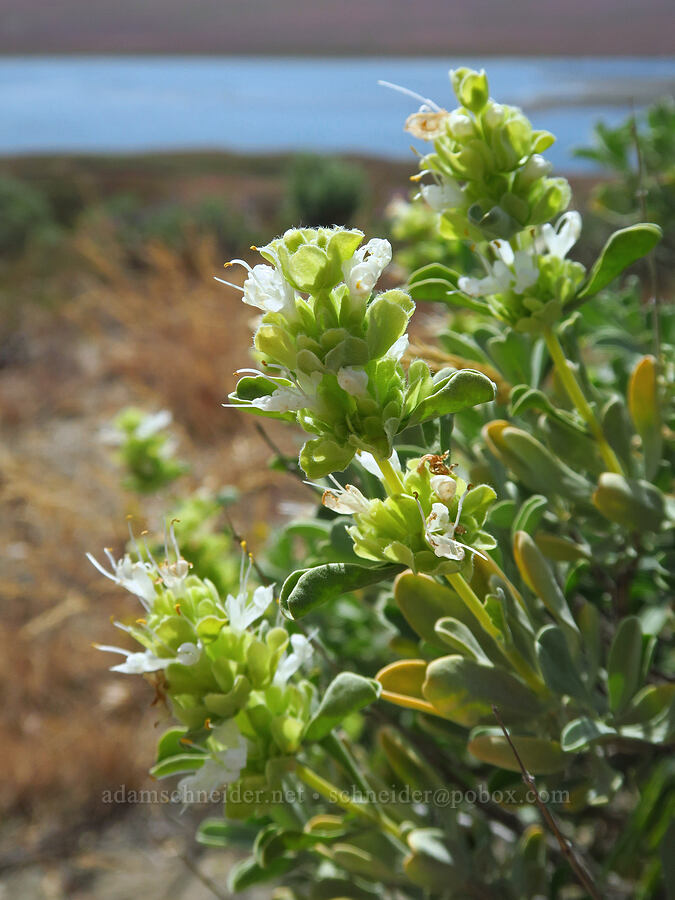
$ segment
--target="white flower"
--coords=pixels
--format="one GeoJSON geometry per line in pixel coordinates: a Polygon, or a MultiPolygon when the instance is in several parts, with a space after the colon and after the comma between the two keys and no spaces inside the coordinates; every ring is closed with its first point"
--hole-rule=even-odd
{"type": "Polygon", "coordinates": [[[186,642],[179,646],[176,656],[160,657],[148,650],[135,652],[114,646],[95,644],[96,649],[107,652],[119,653],[126,657],[124,662],[111,667],[110,671],[128,674],[140,674],[149,673],[165,669],[170,664],[177,663],[187,666],[194,665],[199,659],[201,655],[201,644],[186,642]]]}
{"type": "Polygon", "coordinates": [[[325,490],[322,499],[323,505],[337,513],[348,514],[367,512],[369,508],[369,502],[359,490],[352,485],[347,485],[343,488],[336,482],[337,486],[335,490],[325,490]]]}
{"type": "Polygon", "coordinates": [[[243,302],[267,312],[277,312],[294,307],[294,290],[285,280],[280,272],[272,266],[258,264],[250,270],[249,274],[244,284],[243,302]]]}
{"type": "MultiPolygon", "coordinates": [[[[468,492],[468,487],[459,500],[455,521],[451,523],[448,508],[442,503],[433,503],[431,512],[424,522],[425,528],[425,538],[433,550],[436,556],[458,561],[463,561],[466,550],[485,559],[482,553],[455,539],[455,534],[458,527],[464,500],[468,492]]],[[[423,512],[418,500],[421,515],[424,519],[423,512]]]]}
{"type": "Polygon", "coordinates": [[[451,476],[440,474],[430,476],[430,483],[431,487],[435,494],[444,502],[450,502],[454,497],[456,493],[456,481],[451,476]]]}
{"type": "Polygon", "coordinates": [[[151,609],[156,597],[156,590],[155,583],[149,574],[155,570],[151,563],[133,562],[128,553],[120,560],[116,561],[107,547],[105,553],[112,566],[112,572],[107,571],[90,553],[86,554],[87,558],[101,574],[123,587],[139,598],[147,612],[151,609]]]}
{"type": "Polygon", "coordinates": [[[447,128],[453,138],[457,140],[468,139],[476,135],[476,128],[471,118],[458,110],[454,110],[449,115],[447,119],[447,128]]]}
{"type": "Polygon", "coordinates": [[[362,367],[354,366],[347,366],[339,369],[337,373],[337,378],[339,386],[350,395],[355,396],[362,396],[367,393],[368,383],[368,376],[366,372],[362,367]]]}
{"type": "Polygon", "coordinates": [[[286,684],[289,679],[304,665],[308,665],[311,661],[313,656],[313,649],[311,645],[311,639],[312,635],[308,638],[301,634],[292,634],[290,640],[292,649],[291,653],[280,661],[274,676],[274,683],[278,685],[286,684]]]}
{"type": "Polygon", "coordinates": [[[464,193],[457,183],[449,179],[444,179],[441,185],[436,184],[422,185],[420,191],[427,204],[434,210],[440,212],[450,208],[455,208],[464,204],[464,193]]]}
{"type": "Polygon", "coordinates": [[[242,632],[263,615],[273,600],[273,586],[261,587],[256,588],[251,598],[249,599],[245,578],[243,586],[237,596],[228,595],[224,603],[224,608],[229,621],[229,626],[235,631],[242,632]]]}
{"type": "Polygon", "coordinates": [[[252,268],[245,260],[236,259],[225,265],[230,266],[235,264],[243,266],[249,273],[242,287],[220,278],[214,278],[219,282],[227,285],[243,292],[243,302],[266,312],[278,312],[283,311],[288,315],[292,315],[295,311],[295,293],[293,289],[286,281],[278,270],[272,266],[259,264],[252,268]]]}
{"type": "Polygon", "coordinates": [[[512,290],[516,293],[521,294],[538,280],[539,272],[535,260],[529,252],[524,250],[513,251],[509,243],[502,240],[496,240],[489,244],[498,258],[492,263],[485,259],[481,259],[489,275],[481,279],[461,277],[458,282],[459,289],[470,296],[475,297],[480,297],[503,293],[512,290]]]}
{"type": "Polygon", "coordinates": [[[357,297],[366,297],[370,295],[381,274],[392,259],[392,251],[390,243],[385,239],[373,238],[365,245],[357,250],[351,259],[345,262],[342,267],[344,278],[351,294],[357,297]]]}
{"type": "Polygon", "coordinates": [[[555,227],[548,223],[541,226],[540,234],[537,243],[537,249],[541,251],[546,250],[550,255],[564,259],[569,251],[579,238],[581,231],[582,220],[580,214],[575,211],[570,211],[562,216],[557,222],[555,227]]]}
{"type": "Polygon", "coordinates": [[[454,540],[454,534],[458,523],[450,523],[448,508],[442,503],[433,503],[430,515],[426,518],[425,527],[425,537],[437,556],[460,561],[464,559],[465,552],[463,546],[454,540]]]}
{"type": "Polygon", "coordinates": [[[208,752],[208,756],[200,768],[193,773],[181,779],[177,786],[184,803],[201,802],[211,799],[209,795],[226,785],[237,781],[246,764],[247,756],[247,743],[232,719],[212,731],[214,742],[224,749],[208,752]]]}
{"type": "Polygon", "coordinates": [[[142,652],[134,652],[113,646],[95,644],[96,649],[108,652],[114,652],[124,655],[126,658],[125,662],[114,666],[109,670],[129,674],[140,674],[158,671],[166,668],[166,667],[177,660],[173,657],[163,658],[158,657],[149,650],[142,652]]]}
{"type": "Polygon", "coordinates": [[[136,437],[140,439],[145,439],[160,431],[171,424],[172,420],[172,413],[168,410],[164,409],[155,413],[145,416],[139,424],[135,432],[136,437]]]}
{"type": "Polygon", "coordinates": [[[306,396],[300,388],[294,385],[289,386],[276,389],[272,394],[263,396],[255,399],[251,401],[251,406],[267,412],[294,412],[307,407],[306,396]]]}
{"type": "Polygon", "coordinates": [[[260,410],[286,413],[287,412],[296,412],[302,409],[310,409],[317,405],[318,398],[317,391],[323,376],[321,372],[315,372],[308,376],[300,373],[297,383],[286,385],[276,389],[272,394],[260,397],[253,400],[250,405],[260,410]]]}

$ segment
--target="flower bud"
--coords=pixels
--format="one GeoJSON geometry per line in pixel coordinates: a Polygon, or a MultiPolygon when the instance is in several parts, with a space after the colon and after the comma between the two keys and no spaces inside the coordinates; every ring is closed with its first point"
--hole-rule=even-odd
{"type": "Polygon", "coordinates": [[[517,174],[515,179],[514,186],[517,191],[528,189],[537,180],[548,175],[552,171],[553,165],[539,154],[533,154],[520,169],[517,174]]]}
{"type": "Polygon", "coordinates": [[[463,113],[459,110],[455,110],[449,114],[447,121],[447,128],[451,136],[456,140],[460,142],[473,138],[477,134],[475,125],[471,118],[463,113]]]}
{"type": "Polygon", "coordinates": [[[484,70],[479,72],[464,67],[456,70],[451,70],[450,77],[453,89],[461,105],[475,113],[479,113],[487,103],[489,95],[488,79],[484,70]]]}
{"type": "Polygon", "coordinates": [[[566,178],[544,178],[535,186],[534,198],[530,197],[531,207],[529,224],[535,225],[547,222],[566,209],[571,199],[571,188],[566,178]]]}
{"type": "Polygon", "coordinates": [[[507,112],[507,108],[504,106],[495,102],[490,102],[482,113],[482,120],[485,128],[489,131],[500,127],[506,118],[507,112]]]}

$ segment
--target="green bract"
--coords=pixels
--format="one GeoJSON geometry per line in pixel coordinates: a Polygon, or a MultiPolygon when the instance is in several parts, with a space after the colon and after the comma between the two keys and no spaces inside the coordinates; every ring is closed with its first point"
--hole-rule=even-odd
{"type": "Polygon", "coordinates": [[[481,527],[497,494],[487,485],[471,486],[451,472],[440,455],[410,460],[402,477],[402,491],[396,495],[355,504],[349,487],[343,492],[328,491],[324,496],[324,504],[340,512],[351,512],[355,525],[347,529],[353,540],[356,554],[365,559],[403,565],[417,572],[442,575],[462,571],[471,573],[473,553],[495,548],[495,540],[481,527]]]}
{"type": "Polygon", "coordinates": [[[410,379],[399,362],[408,344],[407,327],[415,306],[407,293],[396,289],[373,295],[374,285],[392,257],[389,242],[375,238],[360,248],[363,232],[337,229],[293,229],[260,251],[273,266],[254,266],[244,284],[244,301],[264,310],[253,341],[265,372],[244,374],[230,398],[233,404],[262,415],[296,422],[313,437],[301,450],[300,463],[309,477],[318,477],[346,468],[358,449],[385,460],[391,455],[394,437],[408,426],[490,400],[494,395],[494,384],[481,373],[471,370],[459,372],[446,370],[432,377],[427,366],[419,365],[410,379]]]}

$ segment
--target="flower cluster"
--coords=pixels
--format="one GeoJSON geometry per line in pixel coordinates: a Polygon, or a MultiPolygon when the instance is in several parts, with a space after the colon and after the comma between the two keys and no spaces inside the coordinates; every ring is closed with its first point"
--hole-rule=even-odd
{"type": "Polygon", "coordinates": [[[192,791],[220,788],[243,777],[264,777],[268,761],[297,752],[316,700],[313,685],[293,677],[313,659],[310,641],[301,634],[289,635],[285,628],[270,624],[270,610],[273,606],[273,586],[260,586],[251,591],[247,588],[252,564],[242,565],[239,593],[221,598],[212,583],[191,573],[171,532],[166,543],[170,548],[165,561],[158,564],[145,547],[116,560],[108,549],[109,570],[89,554],[89,559],[102,574],[134,594],[143,605],[144,616],[131,625],[114,623],[145,648],[138,652],[101,644],[99,649],[124,655],[124,661],[112,667],[113,672],[149,675],[181,725],[180,742],[169,755],[164,753],[154,774],[188,773],[179,786],[188,802],[192,791]]]}
{"type": "Polygon", "coordinates": [[[149,415],[137,407],[128,407],[118,414],[112,424],[103,429],[101,437],[107,444],[118,447],[118,458],[126,471],[125,484],[129,489],[143,493],[149,493],[160,489],[186,472],[188,466],[174,457],[176,446],[171,436],[165,432],[172,422],[172,413],[165,409],[149,415]]]}
{"type": "MultiPolygon", "coordinates": [[[[494,537],[481,529],[496,494],[488,485],[475,486],[468,484],[454,473],[455,466],[446,464],[447,455],[429,455],[409,461],[404,472],[395,452],[389,460],[401,481],[401,493],[383,499],[368,500],[354,485],[341,486],[336,480],[335,486],[324,492],[322,504],[336,512],[352,516],[355,524],[348,529],[353,540],[356,554],[366,559],[404,565],[416,572],[440,575],[470,570],[473,556],[495,547],[494,537]]],[[[358,459],[367,470],[378,476],[379,470],[374,459],[367,454],[359,454],[358,459]]]]}
{"type": "Polygon", "coordinates": [[[550,327],[561,318],[565,304],[573,299],[585,275],[585,268],[580,264],[565,258],[581,232],[581,218],[578,212],[567,212],[559,219],[555,227],[547,223],[540,229],[522,233],[510,242],[498,239],[490,242],[484,251],[475,251],[487,274],[482,278],[461,276],[457,283],[459,290],[471,298],[481,300],[495,317],[522,331],[537,332],[543,327],[550,327]],[[512,242],[518,249],[513,250],[512,242]]]}
{"type": "Polygon", "coordinates": [[[520,109],[499,104],[489,98],[486,74],[463,68],[449,73],[460,107],[449,113],[425,101],[420,111],[409,117],[405,127],[415,135],[433,141],[433,151],[422,159],[418,179],[432,178],[420,186],[420,194],[440,216],[440,236],[470,242],[484,273],[481,277],[454,277],[447,271],[448,290],[476,309],[481,309],[520,331],[539,333],[561,320],[565,307],[576,295],[585,277],[585,267],[565,258],[581,233],[581,216],[576,212],[563,213],[572,197],[566,179],[550,177],[551,165],[540,155],[555,139],[547,132],[534,130],[520,109]]]}
{"type": "Polygon", "coordinates": [[[376,238],[361,246],[364,234],[356,229],[293,229],[259,250],[270,265],[251,266],[238,259],[249,271],[243,287],[243,301],[263,311],[253,342],[264,370],[245,369],[230,400],[234,406],[246,408],[257,414],[297,422],[306,432],[316,436],[304,445],[299,460],[309,477],[320,477],[347,467],[359,449],[386,460],[392,452],[394,436],[408,426],[439,414],[437,406],[420,407],[432,394],[444,397],[454,410],[492,399],[494,387],[486,377],[472,370],[445,372],[441,379],[432,380],[426,368],[428,394],[421,395],[418,382],[413,392],[399,360],[407,348],[407,327],[415,305],[405,291],[389,290],[373,296],[374,286],[392,257],[389,242],[376,238]]]}
{"type": "Polygon", "coordinates": [[[407,118],[406,127],[413,135],[433,142],[433,151],[421,159],[421,175],[432,175],[433,182],[422,186],[421,192],[429,204],[443,214],[442,230],[445,237],[471,240],[478,242],[500,238],[507,240],[523,229],[547,222],[567,208],[571,194],[566,179],[550,177],[551,165],[541,155],[555,140],[549,132],[534,130],[520,109],[490,100],[486,73],[463,68],[450,72],[450,78],[460,106],[451,113],[425,102],[419,112],[407,118]]]}

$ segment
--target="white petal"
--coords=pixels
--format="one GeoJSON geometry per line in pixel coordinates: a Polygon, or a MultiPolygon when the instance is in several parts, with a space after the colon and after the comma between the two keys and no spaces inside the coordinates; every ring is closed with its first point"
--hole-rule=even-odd
{"type": "Polygon", "coordinates": [[[106,645],[94,645],[100,650],[108,652],[115,652],[126,656],[125,662],[114,666],[109,670],[129,674],[140,674],[158,671],[164,669],[175,660],[172,658],[160,658],[155,655],[149,650],[142,652],[131,652],[117,647],[106,645]]]}
{"type": "Polygon", "coordinates": [[[577,241],[580,235],[582,222],[580,214],[575,211],[570,211],[562,216],[556,225],[555,229],[550,226],[542,226],[542,234],[550,254],[563,260],[577,241]]]}
{"type": "Polygon", "coordinates": [[[266,586],[260,586],[253,591],[252,604],[261,616],[266,611],[272,602],[274,597],[274,585],[270,585],[266,586]]]}
{"type": "Polygon", "coordinates": [[[455,479],[447,475],[432,475],[430,478],[431,487],[434,492],[442,501],[447,502],[451,501],[455,496],[457,487],[455,479]]]}
{"type": "Polygon", "coordinates": [[[369,511],[369,502],[357,488],[351,485],[347,485],[343,491],[339,492],[331,490],[325,491],[322,500],[323,505],[337,513],[350,515],[356,513],[361,513],[369,511]]]}
{"type": "Polygon", "coordinates": [[[449,509],[442,503],[433,503],[431,512],[426,520],[427,532],[441,532],[447,530],[450,526],[449,509]]]}
{"type": "Polygon", "coordinates": [[[448,536],[443,534],[437,535],[431,534],[427,534],[427,540],[433,549],[436,556],[450,559],[460,561],[464,559],[465,552],[463,546],[448,536]]]}
{"type": "Polygon", "coordinates": [[[277,389],[270,395],[257,398],[251,401],[251,406],[266,411],[282,412],[282,413],[298,411],[306,406],[304,394],[297,388],[290,386],[277,389]]]}
{"type": "Polygon", "coordinates": [[[406,352],[409,345],[409,335],[406,333],[394,342],[385,355],[389,358],[399,361],[406,352]]]}
{"type": "Polygon", "coordinates": [[[267,312],[278,312],[284,309],[290,311],[294,305],[294,293],[281,274],[274,267],[262,264],[258,264],[251,270],[244,284],[243,302],[267,312]]]}
{"type": "Polygon", "coordinates": [[[471,297],[477,298],[494,294],[500,292],[500,286],[493,276],[489,276],[479,279],[462,276],[458,281],[458,286],[461,291],[471,297]]]}
{"type": "MultiPolygon", "coordinates": [[[[362,466],[371,474],[375,475],[378,479],[382,480],[382,473],[373,455],[366,451],[357,451],[356,457],[362,466]]],[[[394,448],[388,460],[396,472],[402,474],[401,464],[397,453],[394,448]]]]}
{"type": "Polygon", "coordinates": [[[514,263],[514,252],[508,241],[504,240],[494,240],[490,245],[505,265],[510,266],[514,263]]]}
{"type": "Polygon", "coordinates": [[[517,251],[515,255],[515,270],[516,276],[513,288],[516,293],[522,293],[536,282],[539,276],[539,272],[536,261],[528,251],[517,251]]]}
{"type": "Polygon", "coordinates": [[[350,293],[358,297],[366,297],[371,293],[382,272],[390,262],[392,257],[391,246],[387,240],[374,238],[356,252],[353,257],[343,264],[342,271],[350,293]]]}
{"type": "Polygon", "coordinates": [[[136,430],[136,436],[140,439],[144,439],[151,436],[171,424],[172,420],[172,413],[168,410],[164,409],[152,414],[146,416],[141,422],[136,430]]]}
{"type": "Polygon", "coordinates": [[[340,368],[337,373],[337,378],[339,386],[348,393],[353,396],[362,396],[367,393],[368,383],[368,375],[362,367],[352,366],[340,368]]]}

